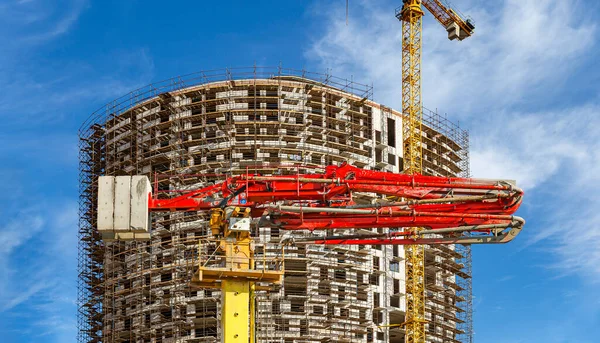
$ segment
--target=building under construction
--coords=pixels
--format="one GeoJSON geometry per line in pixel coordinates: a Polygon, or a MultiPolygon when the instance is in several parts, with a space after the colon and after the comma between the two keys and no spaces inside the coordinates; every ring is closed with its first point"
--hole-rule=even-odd
{"type": "MultiPolygon", "coordinates": [[[[146,86],[108,104],[92,115],[80,130],[79,306],[78,342],[211,342],[220,340],[220,292],[216,289],[192,289],[188,285],[200,256],[210,253],[210,245],[199,249],[198,242],[211,235],[205,213],[175,212],[153,214],[150,242],[104,242],[96,230],[98,175],[147,175],[162,196],[172,195],[251,170],[263,174],[308,173],[322,171],[325,166],[347,162],[361,168],[402,172],[402,113],[374,102],[372,87],[329,75],[287,69],[254,67],[199,72],[146,86]]],[[[256,226],[254,232],[257,253],[285,262],[285,277],[281,286],[259,291],[256,297],[256,340],[262,342],[404,342],[403,327],[392,325],[404,322],[404,252],[402,246],[288,246],[282,255],[280,241],[285,232],[256,226]]],[[[427,339],[432,342],[472,342],[471,312],[470,249],[462,245],[426,247],[426,269],[427,339]]],[[[426,174],[441,176],[469,176],[468,133],[438,114],[424,109],[423,137],[423,167],[426,174]]]]}

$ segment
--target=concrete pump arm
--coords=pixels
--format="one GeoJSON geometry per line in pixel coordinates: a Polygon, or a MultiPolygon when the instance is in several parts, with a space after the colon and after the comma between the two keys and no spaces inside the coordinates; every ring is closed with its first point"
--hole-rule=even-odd
{"type": "MultiPolygon", "coordinates": [[[[418,244],[483,244],[504,243],[513,239],[520,231],[524,223],[523,219],[512,214],[520,207],[523,191],[509,181],[463,178],[454,178],[399,174],[387,172],[365,170],[346,164],[339,166],[329,166],[323,174],[301,174],[282,176],[267,176],[248,174],[230,177],[222,182],[167,199],[162,199],[147,189],[149,182],[146,177],[139,177],[138,183],[146,185],[140,194],[146,195],[147,211],[151,212],[172,211],[208,211],[238,207],[248,212],[248,217],[259,222],[260,227],[275,227],[285,230],[319,230],[392,228],[391,232],[384,234],[367,234],[296,239],[294,243],[329,244],[397,244],[401,245],[418,244]],[[400,229],[409,227],[425,227],[424,238],[411,238],[411,231],[400,229]]],[[[113,221],[109,228],[112,232],[126,231],[113,221]]],[[[144,227],[129,225],[129,230],[148,231],[144,227]]],[[[142,218],[147,217],[147,213],[134,214],[132,205],[131,215],[142,218]]],[[[116,234],[115,239],[128,239],[128,235],[116,234]]],[[[131,184],[132,191],[141,187],[131,184]]],[[[100,218],[104,214],[100,205],[100,218]]]]}

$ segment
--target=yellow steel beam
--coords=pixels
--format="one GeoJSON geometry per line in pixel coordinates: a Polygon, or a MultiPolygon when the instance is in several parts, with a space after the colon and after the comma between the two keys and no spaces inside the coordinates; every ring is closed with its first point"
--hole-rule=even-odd
{"type": "Polygon", "coordinates": [[[224,278],[235,278],[239,279],[243,278],[252,281],[258,281],[279,284],[284,273],[283,271],[272,271],[252,270],[244,269],[218,268],[212,267],[208,268],[200,267],[194,276],[195,277],[191,280],[198,283],[200,279],[203,282],[216,282],[224,278]]]}
{"type": "Polygon", "coordinates": [[[250,283],[246,280],[239,281],[232,279],[225,279],[221,281],[222,303],[222,310],[221,314],[222,326],[222,341],[225,343],[249,343],[250,331],[250,320],[249,316],[250,310],[250,283]]]}
{"type": "MultiPolygon", "coordinates": [[[[223,343],[249,343],[251,332],[254,332],[254,327],[255,323],[251,321],[250,306],[250,296],[251,282],[246,276],[244,272],[254,272],[253,250],[251,244],[252,240],[250,236],[250,232],[237,232],[229,230],[226,223],[222,223],[222,237],[220,243],[220,250],[225,253],[225,269],[230,271],[232,274],[221,276],[222,305],[223,306],[221,315],[222,327],[223,343]]],[[[240,213],[240,209],[236,207],[231,214],[232,217],[237,216],[243,217],[245,215],[240,213]]]]}

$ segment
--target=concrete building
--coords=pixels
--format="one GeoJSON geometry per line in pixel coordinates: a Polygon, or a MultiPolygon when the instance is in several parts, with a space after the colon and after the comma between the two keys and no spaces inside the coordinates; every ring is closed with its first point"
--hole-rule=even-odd
{"type": "MultiPolygon", "coordinates": [[[[210,236],[203,213],[170,213],[153,215],[151,242],[102,242],[95,230],[97,183],[98,175],[146,174],[164,195],[217,181],[224,176],[255,170],[263,174],[319,172],[326,165],[347,162],[363,168],[402,172],[402,114],[372,100],[372,87],[326,75],[276,68],[254,68],[199,72],[146,86],[108,104],[92,115],[80,129],[80,152],[79,307],[79,342],[210,342],[219,340],[220,295],[218,290],[195,290],[187,286],[198,260],[198,242],[210,236]]],[[[329,247],[310,245],[287,247],[285,253],[285,279],[281,287],[259,292],[257,296],[257,340],[261,342],[403,342],[403,329],[383,325],[403,323],[404,317],[404,264],[402,246],[349,246],[329,247]]],[[[426,248],[428,338],[432,342],[471,342],[470,249],[457,247],[426,248]]],[[[468,133],[441,116],[425,110],[424,143],[424,169],[429,175],[468,176],[468,133]]],[[[257,255],[277,256],[282,232],[256,227],[257,255]]]]}

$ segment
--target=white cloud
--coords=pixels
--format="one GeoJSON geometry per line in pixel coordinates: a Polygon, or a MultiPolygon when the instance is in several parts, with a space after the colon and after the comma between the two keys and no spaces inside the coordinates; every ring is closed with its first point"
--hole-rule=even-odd
{"type": "Polygon", "coordinates": [[[473,175],[500,178],[516,178],[525,189],[533,189],[553,176],[561,169],[575,177],[571,182],[577,185],[584,179],[589,182],[598,179],[594,169],[598,167],[598,149],[600,145],[596,138],[600,133],[600,105],[590,104],[557,111],[551,111],[532,113],[508,112],[495,112],[486,120],[480,120],[471,132],[472,149],[471,158],[473,175]]]}
{"type": "Polygon", "coordinates": [[[41,229],[43,222],[42,218],[27,211],[18,215],[24,219],[20,220],[13,220],[9,222],[4,226],[0,228],[0,256],[5,255],[9,255],[12,251],[20,246],[30,238],[34,234],[41,229]]]}
{"type": "MultiPolygon", "coordinates": [[[[446,39],[444,30],[429,15],[424,24],[423,79],[424,105],[450,113],[450,117],[468,122],[471,130],[471,162],[473,176],[516,179],[527,191],[524,207],[541,216],[528,219],[527,244],[545,244],[545,249],[553,253],[555,261],[550,267],[559,269],[558,275],[576,272],[600,281],[600,231],[597,195],[600,191],[600,119],[600,99],[587,97],[583,103],[573,103],[564,94],[567,90],[573,92],[581,85],[569,79],[574,73],[582,72],[579,67],[599,54],[594,50],[597,29],[580,1],[508,0],[501,3],[489,3],[473,2],[463,10],[476,18],[476,35],[462,42],[451,42],[446,39]]],[[[401,100],[401,24],[393,16],[393,5],[362,1],[351,8],[350,24],[346,26],[342,7],[332,7],[326,10],[325,31],[305,54],[322,68],[330,68],[335,76],[353,76],[356,80],[373,80],[375,87],[375,100],[399,108],[401,100]]]]}
{"type": "Polygon", "coordinates": [[[66,35],[73,32],[89,4],[89,0],[59,0],[55,1],[13,1],[0,5],[0,86],[4,91],[0,96],[0,117],[11,116],[10,126],[16,126],[25,123],[57,123],[73,113],[68,112],[75,106],[84,107],[87,103],[93,105],[85,111],[91,111],[105,102],[120,96],[149,82],[154,75],[154,66],[152,58],[145,48],[135,47],[125,50],[109,50],[95,57],[102,62],[81,61],[76,58],[63,57],[59,60],[48,59],[41,51],[51,46],[58,46],[66,35]]]}
{"type": "Polygon", "coordinates": [[[13,318],[25,315],[28,319],[18,330],[33,330],[39,334],[46,336],[44,341],[71,341],[76,333],[76,326],[74,322],[75,313],[77,249],[77,202],[61,199],[54,199],[50,205],[42,201],[39,205],[20,212],[11,214],[7,213],[3,214],[3,218],[11,218],[6,225],[0,227],[0,319],[13,318]]]}
{"type": "Polygon", "coordinates": [[[0,36],[4,41],[6,38],[9,47],[16,47],[21,48],[28,45],[46,43],[69,32],[74,27],[87,5],[89,0],[61,0],[52,2],[38,1],[18,1],[5,3],[0,9],[0,19],[2,19],[0,26],[3,30],[6,36],[0,36]],[[13,39],[8,40],[9,37],[13,39]]]}
{"type": "Polygon", "coordinates": [[[41,282],[37,282],[29,286],[25,289],[21,290],[8,300],[0,310],[0,311],[5,312],[3,311],[8,311],[21,304],[29,300],[33,296],[43,290],[49,287],[49,285],[39,280],[41,282]]]}
{"type": "Polygon", "coordinates": [[[8,220],[6,224],[0,227],[0,311],[8,310],[37,292],[29,290],[24,292],[20,289],[17,290],[13,288],[14,283],[13,280],[19,275],[17,272],[18,267],[13,263],[13,253],[21,247],[42,230],[44,223],[43,217],[36,213],[35,209],[18,212],[12,220],[8,220]],[[13,293],[18,290],[18,294],[13,293]]]}
{"type": "MultiPolygon", "coordinates": [[[[484,111],[529,100],[525,96],[540,93],[539,87],[560,84],[565,76],[576,65],[577,57],[593,45],[596,33],[595,25],[581,18],[582,9],[573,1],[530,1],[510,0],[503,3],[500,8],[487,8],[472,7],[467,12],[477,19],[476,35],[462,42],[446,40],[446,31],[428,15],[424,21],[423,46],[423,90],[425,106],[440,108],[456,116],[466,117],[478,115],[484,111]]],[[[374,80],[377,100],[396,107],[400,108],[401,64],[401,23],[393,17],[393,3],[362,2],[360,6],[351,10],[350,25],[346,26],[342,7],[334,7],[327,10],[325,33],[316,40],[306,55],[323,68],[331,68],[334,75],[348,76],[352,74],[359,79],[374,80]]],[[[544,92],[557,92],[548,87],[544,87],[544,92]]]]}
{"type": "Polygon", "coordinates": [[[591,104],[553,112],[500,114],[489,121],[486,127],[500,128],[489,131],[472,131],[474,144],[471,156],[473,174],[479,176],[516,179],[526,190],[525,206],[536,207],[534,212],[540,217],[526,218],[530,229],[529,240],[525,245],[528,249],[544,242],[550,243],[549,249],[557,259],[549,266],[561,276],[576,273],[583,275],[590,281],[600,281],[600,223],[600,199],[596,196],[600,191],[600,154],[600,104],[591,104]]]}

